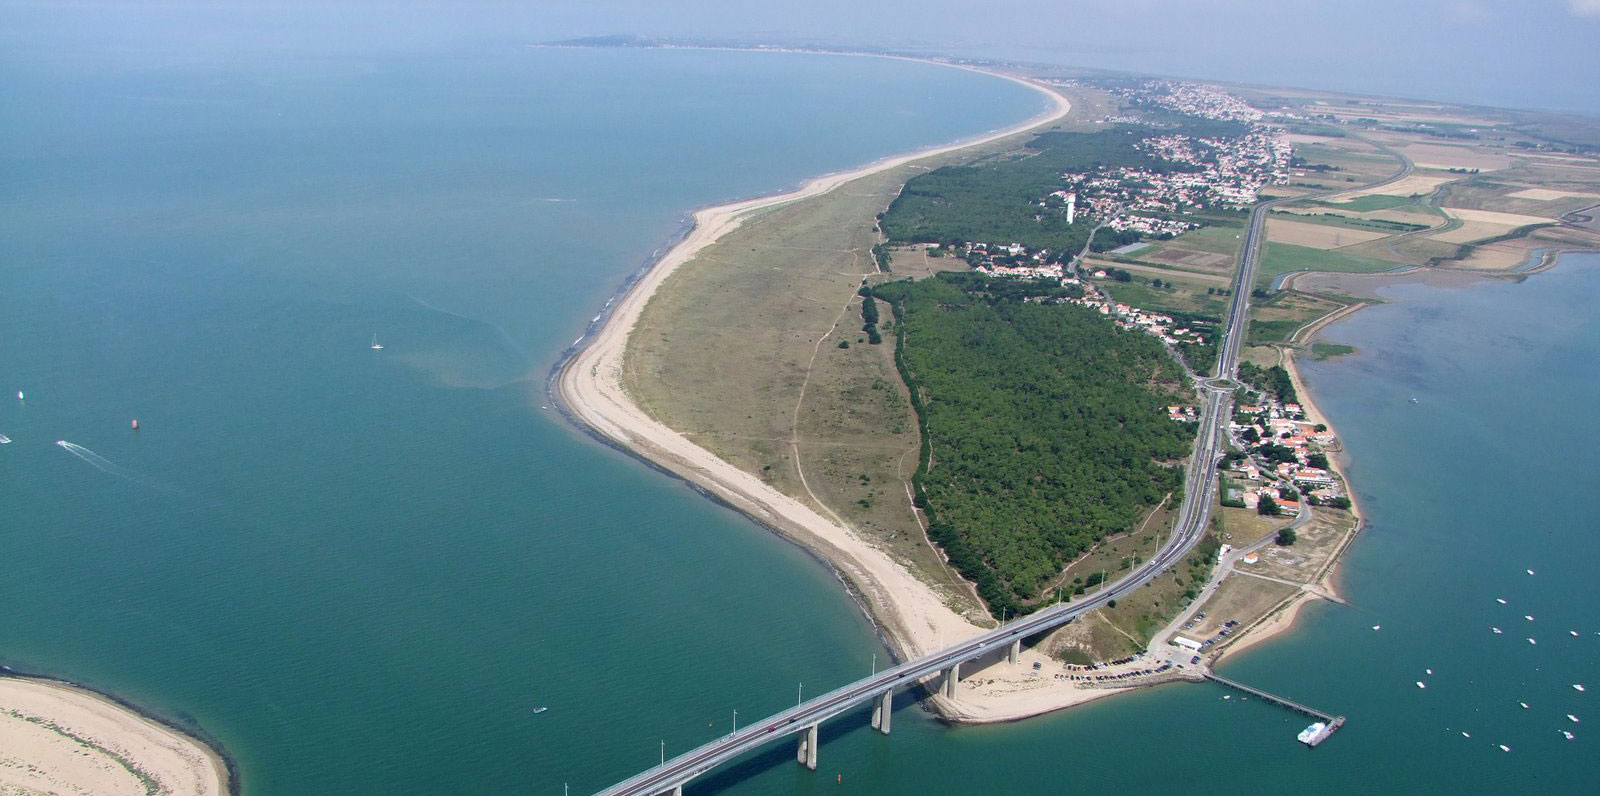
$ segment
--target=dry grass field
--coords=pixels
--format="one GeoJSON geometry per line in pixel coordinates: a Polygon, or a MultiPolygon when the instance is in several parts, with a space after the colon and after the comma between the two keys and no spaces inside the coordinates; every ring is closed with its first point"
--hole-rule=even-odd
{"type": "Polygon", "coordinates": [[[1338,248],[1386,237],[1387,233],[1331,225],[1292,221],[1275,217],[1268,220],[1267,229],[1267,240],[1326,250],[1338,248]]]}
{"type": "Polygon", "coordinates": [[[867,177],[826,195],[770,211],[721,239],[673,274],[650,301],[628,346],[625,381],[632,395],[647,411],[715,454],[862,533],[944,593],[952,604],[973,613],[970,588],[953,576],[926,541],[905,489],[914,462],[917,437],[907,394],[892,364],[892,324],[886,324],[883,345],[865,343],[857,291],[863,279],[877,275],[869,249],[880,240],[871,222],[914,171],[908,167],[867,177]]]}

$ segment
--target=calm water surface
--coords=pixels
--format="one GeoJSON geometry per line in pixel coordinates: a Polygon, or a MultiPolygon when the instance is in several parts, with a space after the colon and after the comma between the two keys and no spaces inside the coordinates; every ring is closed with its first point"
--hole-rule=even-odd
{"type": "MultiPolygon", "coordinates": [[[[46,69],[0,60],[8,95],[0,119],[0,393],[28,392],[0,402],[1,551],[0,660],[86,682],[203,729],[227,745],[251,794],[590,791],[728,730],[734,709],[750,719],[866,673],[882,647],[829,573],[800,552],[670,480],[573,432],[540,408],[539,377],[633,267],[671,236],[691,207],[786,188],[806,177],[1003,126],[1042,109],[1031,92],[971,73],[879,60],[724,53],[514,50],[439,58],[376,57],[168,65],[108,71],[67,59],[46,69]]],[[[1247,655],[1225,671],[1351,717],[1348,728],[1314,753],[1291,741],[1303,720],[1201,685],[1148,692],[1014,726],[950,730],[907,705],[885,739],[854,714],[826,726],[819,772],[796,768],[787,743],[700,780],[690,791],[749,794],[832,792],[896,793],[1158,789],[1182,780],[1200,792],[1236,792],[1240,771],[1266,791],[1453,792],[1581,787],[1599,774],[1584,719],[1597,682],[1593,522],[1581,514],[1597,465],[1584,419],[1597,402],[1599,269],[1578,258],[1524,283],[1442,291],[1411,288],[1327,332],[1363,353],[1306,370],[1347,441],[1372,529],[1353,549],[1344,584],[1355,608],[1309,608],[1300,633],[1247,655]]]]}

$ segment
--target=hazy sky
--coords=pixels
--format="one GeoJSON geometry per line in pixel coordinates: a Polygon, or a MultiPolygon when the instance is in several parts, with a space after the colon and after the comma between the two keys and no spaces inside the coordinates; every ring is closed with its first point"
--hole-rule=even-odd
{"type": "Polygon", "coordinates": [[[149,53],[201,57],[346,49],[430,49],[468,42],[523,41],[612,33],[651,35],[785,38],[1006,57],[1186,76],[1600,113],[1600,0],[940,0],[909,2],[874,0],[590,0],[583,2],[480,0],[214,0],[0,0],[0,63],[42,55],[43,48],[65,41],[88,52],[149,53]]]}

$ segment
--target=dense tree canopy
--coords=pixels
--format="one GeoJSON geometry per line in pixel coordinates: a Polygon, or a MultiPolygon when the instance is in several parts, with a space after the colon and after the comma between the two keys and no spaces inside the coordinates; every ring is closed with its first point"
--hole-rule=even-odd
{"type": "MultiPolygon", "coordinates": [[[[1019,243],[1032,248],[1074,254],[1081,249],[1096,223],[1081,210],[1075,224],[1066,225],[1064,208],[1039,206],[1048,194],[1065,187],[1063,173],[1087,171],[1094,168],[1137,167],[1160,172],[1179,170],[1182,166],[1135,149],[1135,142],[1167,131],[1118,125],[1108,130],[1093,132],[1046,132],[1030,140],[1025,154],[979,165],[943,167],[911,179],[883,216],[880,226],[891,241],[937,243],[976,242],[995,244],[1019,243]]],[[[1104,234],[1108,245],[1120,240],[1115,234],[1104,234]]]]}
{"type": "Polygon", "coordinates": [[[1175,362],[1152,336],[1122,328],[1086,308],[1049,300],[1061,289],[1050,283],[988,279],[973,273],[945,273],[935,278],[882,284],[873,293],[891,302],[897,322],[897,361],[911,389],[923,436],[922,460],[915,477],[916,499],[928,512],[931,535],[962,574],[975,582],[992,611],[1018,613],[1046,580],[1101,537],[1129,529],[1146,509],[1182,487],[1182,471],[1175,461],[1187,455],[1194,429],[1167,419],[1165,407],[1181,377],[1175,362]]]}
{"type": "MultiPolygon", "coordinates": [[[[1159,113],[1156,126],[1115,125],[1095,132],[1053,131],[1039,134],[1029,141],[1023,153],[975,165],[943,167],[911,179],[880,219],[881,230],[894,242],[1019,244],[1069,255],[1081,250],[1095,224],[1081,201],[1075,224],[1066,225],[1064,203],[1048,199],[1050,193],[1068,187],[1063,175],[1126,167],[1161,173],[1198,170],[1200,166],[1166,160],[1134,146],[1146,138],[1177,133],[1212,138],[1242,135],[1249,126],[1174,113],[1159,113]]],[[[1140,239],[1138,232],[1104,229],[1094,240],[1095,248],[1103,250],[1140,239]]]]}

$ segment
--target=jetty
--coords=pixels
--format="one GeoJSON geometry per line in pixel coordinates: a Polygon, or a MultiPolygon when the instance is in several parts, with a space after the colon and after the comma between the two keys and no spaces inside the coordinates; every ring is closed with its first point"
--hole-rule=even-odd
{"type": "Polygon", "coordinates": [[[1315,747],[1332,735],[1345,723],[1345,717],[1332,715],[1262,690],[1218,675],[1208,670],[1203,673],[1204,678],[1222,685],[1257,697],[1267,702],[1275,704],[1310,717],[1325,725],[1320,729],[1302,741],[1308,746],[1315,747]]]}

